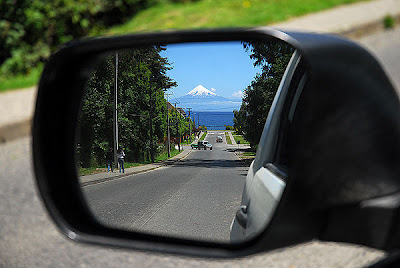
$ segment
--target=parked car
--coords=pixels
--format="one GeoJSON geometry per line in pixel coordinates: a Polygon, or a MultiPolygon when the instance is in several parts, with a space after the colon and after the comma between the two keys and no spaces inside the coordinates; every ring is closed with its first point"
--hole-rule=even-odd
{"type": "Polygon", "coordinates": [[[204,141],[198,141],[198,147],[199,151],[201,149],[207,150],[208,149],[212,150],[212,143],[211,145],[208,141],[202,140],[204,141]]]}
{"type": "Polygon", "coordinates": [[[198,144],[191,144],[191,149],[198,149],[198,144]]]}

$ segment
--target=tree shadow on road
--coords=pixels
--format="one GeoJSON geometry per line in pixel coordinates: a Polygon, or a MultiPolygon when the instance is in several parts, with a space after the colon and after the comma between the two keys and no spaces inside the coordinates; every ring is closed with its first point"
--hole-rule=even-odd
{"type": "Polygon", "coordinates": [[[220,160],[198,159],[185,159],[185,160],[174,163],[175,166],[190,167],[212,168],[227,168],[244,167],[248,167],[251,165],[245,161],[239,160],[220,160]]]}

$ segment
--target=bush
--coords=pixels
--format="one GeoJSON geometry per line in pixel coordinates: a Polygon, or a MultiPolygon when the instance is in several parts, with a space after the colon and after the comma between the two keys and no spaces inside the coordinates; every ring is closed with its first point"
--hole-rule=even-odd
{"type": "Polygon", "coordinates": [[[225,125],[226,130],[234,130],[234,127],[233,126],[225,125]]]}
{"type": "Polygon", "coordinates": [[[385,16],[383,21],[384,25],[385,30],[386,29],[390,29],[393,28],[395,24],[395,19],[390,15],[386,15],[388,16],[385,16]]]}
{"type": "MultiPolygon", "coordinates": [[[[146,8],[154,5],[165,0],[120,0],[116,1],[102,0],[55,0],[51,1],[33,0],[2,0],[0,3],[0,75],[4,76],[20,74],[27,74],[41,62],[45,62],[47,58],[59,45],[74,39],[80,38],[86,36],[99,34],[105,29],[113,25],[122,23],[133,16],[138,12],[146,8]]],[[[168,0],[171,2],[182,3],[193,2],[197,0],[168,0]]]]}
{"type": "Polygon", "coordinates": [[[1,12],[0,21],[0,75],[17,74],[26,74],[40,62],[44,62],[49,55],[61,44],[70,40],[88,35],[97,32],[111,25],[122,22],[140,10],[146,8],[150,3],[155,3],[155,0],[121,0],[117,1],[99,0],[83,0],[79,1],[69,0],[56,0],[52,1],[30,0],[5,0],[0,2],[0,8],[1,12]]]}

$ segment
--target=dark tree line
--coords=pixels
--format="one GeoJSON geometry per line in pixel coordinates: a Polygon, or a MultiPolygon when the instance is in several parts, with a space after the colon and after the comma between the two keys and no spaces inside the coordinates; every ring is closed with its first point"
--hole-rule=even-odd
{"type": "Polygon", "coordinates": [[[251,83],[244,91],[242,103],[240,109],[234,111],[234,129],[241,134],[249,141],[251,146],[255,147],[259,142],[268,113],[285,70],[288,63],[294,50],[292,47],[285,43],[279,42],[244,42],[243,46],[246,51],[254,61],[254,66],[261,66],[262,72],[256,75],[254,79],[251,83]]]}
{"type": "MultiPolygon", "coordinates": [[[[158,46],[152,46],[144,48],[118,52],[118,127],[119,145],[125,150],[127,162],[137,162],[154,161],[154,157],[165,149],[165,142],[167,127],[166,113],[167,109],[164,91],[177,85],[166,73],[171,67],[167,59],[160,56],[160,52],[166,48],[158,46]]],[[[94,69],[91,77],[87,84],[80,117],[80,137],[78,142],[77,151],[81,167],[90,167],[105,163],[107,152],[113,148],[113,103],[115,76],[115,57],[114,53],[100,61],[94,69]]],[[[184,135],[189,121],[172,109],[170,113],[170,130],[173,135],[177,123],[180,129],[180,134],[184,135]]]]}

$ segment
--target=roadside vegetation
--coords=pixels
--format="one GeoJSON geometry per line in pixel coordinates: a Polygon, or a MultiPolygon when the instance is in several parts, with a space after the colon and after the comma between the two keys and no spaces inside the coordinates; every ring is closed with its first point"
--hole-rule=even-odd
{"type": "Polygon", "coordinates": [[[309,13],[327,9],[338,5],[359,2],[359,0],[331,0],[327,1],[313,0],[305,0],[301,1],[293,0],[283,0],[279,1],[269,0],[221,0],[217,1],[213,0],[202,0],[198,1],[177,1],[173,3],[169,1],[162,1],[158,4],[140,12],[125,23],[111,28],[108,32],[110,34],[120,34],[130,32],[135,32],[155,30],[192,28],[237,27],[267,25],[286,20],[309,13]]]}
{"type": "Polygon", "coordinates": [[[227,131],[225,135],[227,144],[232,144],[231,138],[230,137],[227,133],[227,131]]]}
{"type": "Polygon", "coordinates": [[[239,143],[242,144],[251,144],[241,135],[233,135],[233,139],[234,138],[236,143],[239,144],[239,143]]]}
{"type": "Polygon", "coordinates": [[[391,15],[386,15],[383,20],[384,28],[387,29],[392,29],[395,25],[395,18],[391,15]]]}
{"type": "Polygon", "coordinates": [[[191,134],[191,139],[189,139],[189,135],[185,136],[185,138],[182,142],[182,144],[184,144],[188,145],[192,143],[195,139],[196,138],[196,134],[194,133],[191,134]]]}
{"type": "Polygon", "coordinates": [[[207,134],[207,131],[205,131],[202,135],[199,140],[204,140],[207,134]]]}
{"type": "Polygon", "coordinates": [[[243,161],[249,165],[251,164],[251,163],[254,159],[256,155],[256,149],[254,148],[250,148],[246,149],[242,149],[235,151],[236,155],[243,161]]]}
{"type": "Polygon", "coordinates": [[[150,46],[139,49],[122,51],[118,53],[118,58],[113,55],[108,56],[99,61],[86,85],[86,90],[83,100],[79,125],[76,153],[78,166],[84,168],[98,167],[106,163],[107,158],[113,150],[113,103],[115,76],[115,61],[118,59],[118,132],[119,146],[125,151],[125,162],[130,163],[147,163],[160,161],[166,157],[167,147],[167,113],[169,113],[171,148],[181,140],[188,137],[191,127],[193,133],[193,123],[190,119],[185,117],[174,107],[167,108],[167,104],[164,94],[165,90],[175,86],[176,82],[165,74],[171,68],[167,58],[163,58],[160,54],[166,48],[150,46]]]}
{"type": "Polygon", "coordinates": [[[236,134],[244,136],[244,140],[241,140],[241,136],[235,137],[240,143],[247,142],[254,148],[258,145],[263,131],[265,122],[280,82],[287,66],[293,53],[294,49],[286,43],[274,42],[269,43],[265,42],[244,42],[244,46],[251,58],[255,60],[254,65],[261,68],[262,72],[256,75],[249,85],[244,89],[242,103],[239,110],[234,110],[234,127],[236,134]]]}
{"type": "Polygon", "coordinates": [[[30,69],[28,73],[24,74],[11,75],[0,75],[0,92],[15,89],[27,88],[36,85],[38,82],[43,68],[43,64],[39,64],[39,65],[30,69]]]}
{"type": "Polygon", "coordinates": [[[60,45],[73,39],[102,34],[110,35],[146,31],[173,29],[254,26],[265,25],[290,19],[294,17],[344,4],[355,2],[362,0],[331,0],[327,1],[311,0],[284,0],[280,1],[270,0],[175,0],[126,0],[112,1],[84,0],[80,1],[66,0],[55,1],[25,0],[16,1],[12,0],[5,0],[0,3],[0,10],[4,11],[0,19],[0,91],[16,88],[29,87],[37,84],[43,64],[51,53],[58,49],[60,45]]]}
{"type": "MultiPolygon", "coordinates": [[[[107,170],[107,166],[105,165],[99,165],[101,166],[85,168],[80,167],[78,171],[79,176],[83,176],[96,174],[106,172],[107,170]]],[[[125,169],[142,165],[149,164],[152,162],[150,161],[144,161],[139,163],[137,162],[134,163],[130,162],[126,162],[124,163],[124,167],[125,169]]],[[[165,151],[155,157],[155,162],[159,162],[164,161],[168,159],[168,155],[167,151],[165,151]]],[[[178,149],[177,149],[173,147],[170,149],[171,157],[177,156],[180,153],[178,149]]],[[[114,172],[119,172],[119,169],[114,167],[114,172]]]]}

